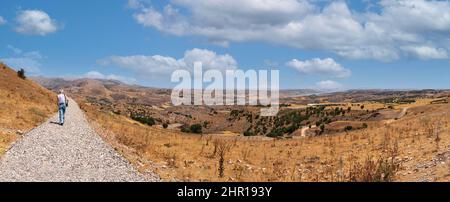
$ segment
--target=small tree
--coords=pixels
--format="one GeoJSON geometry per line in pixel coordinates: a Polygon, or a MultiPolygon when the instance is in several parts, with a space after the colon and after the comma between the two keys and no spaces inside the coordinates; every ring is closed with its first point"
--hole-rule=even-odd
{"type": "Polygon", "coordinates": [[[190,130],[192,133],[201,134],[202,132],[202,125],[200,124],[194,124],[190,126],[190,130]]]}
{"type": "Polygon", "coordinates": [[[26,71],[22,68],[17,72],[18,76],[19,77],[23,79],[26,79],[25,72],[26,71]]]}
{"type": "Polygon", "coordinates": [[[323,124],[321,125],[320,126],[320,132],[321,134],[324,133],[325,129],[325,125],[323,124]]]}
{"type": "Polygon", "coordinates": [[[164,129],[167,129],[168,128],[168,124],[167,123],[163,123],[162,125],[164,129]]]}
{"type": "Polygon", "coordinates": [[[354,128],[351,126],[346,126],[345,129],[345,131],[350,131],[354,128]]]}

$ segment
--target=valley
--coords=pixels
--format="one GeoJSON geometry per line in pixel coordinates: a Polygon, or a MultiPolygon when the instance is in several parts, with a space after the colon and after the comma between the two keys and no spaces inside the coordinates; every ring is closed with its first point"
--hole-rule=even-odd
{"type": "Polygon", "coordinates": [[[85,79],[68,81],[59,83],[47,78],[34,79],[51,90],[64,88],[70,96],[74,97],[86,114],[92,125],[103,138],[141,171],[154,171],[167,181],[448,181],[450,169],[449,162],[449,90],[355,90],[344,92],[303,94],[281,91],[281,109],[276,117],[259,117],[259,106],[171,106],[170,101],[170,90],[149,88],[128,85],[115,81],[85,79]]]}

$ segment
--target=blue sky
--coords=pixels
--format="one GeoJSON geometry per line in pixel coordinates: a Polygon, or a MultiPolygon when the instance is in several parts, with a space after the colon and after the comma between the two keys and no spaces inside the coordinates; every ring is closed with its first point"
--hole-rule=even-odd
{"type": "Polygon", "coordinates": [[[286,0],[282,2],[254,0],[241,1],[229,0],[206,1],[200,0],[187,1],[183,0],[161,1],[140,0],[88,1],[58,1],[1,0],[0,5],[0,60],[16,68],[24,68],[32,75],[75,78],[83,77],[117,79],[125,82],[157,87],[170,87],[170,73],[176,69],[192,69],[191,60],[204,61],[205,68],[212,69],[236,68],[243,69],[280,69],[280,86],[285,89],[302,88],[338,89],[383,88],[397,89],[450,88],[450,3],[446,1],[424,1],[386,0],[344,1],[286,0]]]}

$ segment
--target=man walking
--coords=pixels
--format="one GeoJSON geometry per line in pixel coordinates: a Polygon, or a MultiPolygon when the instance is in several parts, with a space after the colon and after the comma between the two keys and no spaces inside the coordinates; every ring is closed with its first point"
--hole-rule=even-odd
{"type": "Polygon", "coordinates": [[[62,126],[64,123],[64,119],[66,108],[68,105],[68,100],[64,93],[65,92],[61,89],[59,92],[59,94],[57,96],[58,100],[59,118],[59,124],[62,126]]]}

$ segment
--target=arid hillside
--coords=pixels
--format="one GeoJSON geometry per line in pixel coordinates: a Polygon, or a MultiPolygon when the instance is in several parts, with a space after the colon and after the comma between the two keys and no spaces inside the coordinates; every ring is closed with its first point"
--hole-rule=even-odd
{"type": "Polygon", "coordinates": [[[89,79],[68,79],[56,78],[34,77],[31,79],[45,87],[54,91],[61,89],[65,90],[67,95],[77,99],[86,99],[94,102],[98,102],[109,105],[114,104],[115,106],[128,105],[145,105],[149,106],[156,105],[160,105],[170,101],[170,90],[166,89],[159,89],[125,84],[119,81],[111,80],[89,79]]]}
{"type": "Polygon", "coordinates": [[[23,78],[19,77],[18,73],[2,63],[0,63],[0,155],[4,153],[6,149],[8,149],[11,143],[13,142],[23,134],[29,130],[37,126],[47,119],[48,117],[56,112],[56,107],[55,94],[32,81],[27,78],[23,78]]]}

